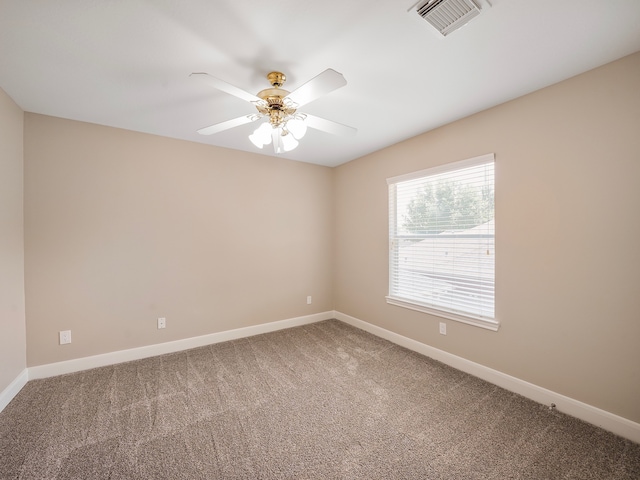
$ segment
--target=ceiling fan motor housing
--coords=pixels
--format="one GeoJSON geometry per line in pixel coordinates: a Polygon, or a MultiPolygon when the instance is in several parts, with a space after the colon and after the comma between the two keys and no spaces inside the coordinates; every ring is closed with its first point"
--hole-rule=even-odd
{"type": "Polygon", "coordinates": [[[255,106],[261,114],[269,116],[271,125],[275,127],[281,125],[287,118],[295,113],[296,109],[291,105],[287,105],[284,99],[290,92],[281,88],[286,80],[286,76],[282,73],[273,71],[268,74],[267,78],[272,85],[272,88],[264,89],[256,95],[267,103],[265,104],[259,104],[255,106]]]}

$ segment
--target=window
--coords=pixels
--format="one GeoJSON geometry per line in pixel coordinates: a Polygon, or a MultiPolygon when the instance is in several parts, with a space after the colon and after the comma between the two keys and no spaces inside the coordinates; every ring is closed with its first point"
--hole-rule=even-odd
{"type": "Polygon", "coordinates": [[[388,303],[436,315],[497,331],[499,324],[495,319],[494,307],[495,275],[494,155],[490,154],[471,159],[388,179],[390,223],[390,275],[388,303]]]}

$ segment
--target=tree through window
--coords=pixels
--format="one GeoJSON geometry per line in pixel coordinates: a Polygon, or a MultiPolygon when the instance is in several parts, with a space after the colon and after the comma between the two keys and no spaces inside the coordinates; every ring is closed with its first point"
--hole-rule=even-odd
{"type": "Polygon", "coordinates": [[[494,158],[493,154],[389,179],[390,223],[390,281],[388,302],[497,330],[494,311],[495,257],[494,181],[494,158]]]}

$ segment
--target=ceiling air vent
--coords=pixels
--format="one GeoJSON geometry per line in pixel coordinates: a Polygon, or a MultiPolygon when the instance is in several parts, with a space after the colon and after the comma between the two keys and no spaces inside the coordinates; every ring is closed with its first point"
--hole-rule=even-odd
{"type": "Polygon", "coordinates": [[[461,27],[474,17],[480,14],[480,10],[473,0],[429,0],[426,2],[421,2],[416,10],[418,14],[433,26],[444,36],[461,27]]]}

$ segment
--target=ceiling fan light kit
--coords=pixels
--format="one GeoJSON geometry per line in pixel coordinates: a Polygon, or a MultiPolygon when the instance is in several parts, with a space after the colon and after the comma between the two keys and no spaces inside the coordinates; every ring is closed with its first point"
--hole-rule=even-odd
{"type": "Polygon", "coordinates": [[[275,153],[281,153],[290,151],[296,148],[299,144],[298,140],[302,138],[306,132],[306,126],[304,122],[305,114],[297,114],[297,105],[287,97],[291,93],[281,88],[287,77],[281,72],[273,71],[266,76],[273,87],[261,91],[256,95],[264,101],[254,103],[261,116],[269,117],[269,122],[261,125],[249,137],[253,144],[260,148],[269,143],[273,143],[275,153]]]}
{"type": "Polygon", "coordinates": [[[249,140],[258,148],[262,149],[265,145],[272,144],[276,154],[287,152],[296,148],[309,127],[335,134],[352,135],[356,134],[356,129],[327,120],[297,111],[299,107],[310,102],[347,84],[343,76],[334,70],[327,69],[291,93],[281,87],[286,80],[286,74],[276,71],[271,72],[266,76],[272,86],[253,95],[226,82],[205,73],[192,73],[191,76],[199,77],[217,89],[252,103],[259,112],[198,129],[199,134],[208,135],[268,117],[268,122],[263,123],[249,136],[249,140]]]}

